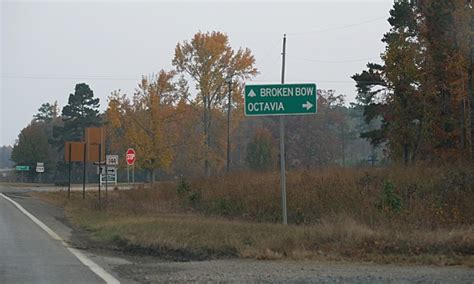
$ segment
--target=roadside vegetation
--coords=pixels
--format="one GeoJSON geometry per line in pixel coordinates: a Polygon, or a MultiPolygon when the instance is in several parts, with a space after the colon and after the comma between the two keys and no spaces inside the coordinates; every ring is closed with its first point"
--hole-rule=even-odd
{"type": "Polygon", "coordinates": [[[474,265],[474,208],[471,203],[474,192],[474,169],[470,167],[447,167],[427,168],[422,166],[415,168],[400,167],[357,169],[339,168],[294,172],[288,175],[288,196],[289,226],[280,225],[281,220],[278,178],[277,174],[236,173],[229,176],[188,181],[183,179],[173,182],[158,183],[151,187],[141,187],[128,191],[111,191],[100,204],[92,192],[84,202],[79,195],[75,195],[68,201],[65,193],[39,193],[42,199],[64,207],[73,222],[89,231],[92,239],[103,246],[119,248],[123,250],[181,260],[232,257],[267,259],[324,259],[339,260],[343,259],[385,262],[414,262],[449,265],[454,264],[474,265]]]}
{"type": "MultiPolygon", "coordinates": [[[[390,27],[381,40],[387,45],[378,63],[368,63],[367,68],[352,76],[357,90],[356,100],[348,105],[343,96],[334,90],[318,90],[317,115],[289,116],[285,121],[289,226],[280,225],[281,216],[278,168],[278,120],[273,117],[244,117],[243,86],[258,76],[257,60],[249,48],[233,47],[227,34],[219,31],[198,32],[189,39],[176,43],[171,70],[160,70],[155,75],[143,76],[134,92],[127,94],[118,89],[109,96],[105,112],[100,112],[99,101],[87,83],[77,83],[61,113],[57,103],[43,103],[31,123],[22,130],[11,154],[15,164],[35,166],[37,162],[44,162],[46,170],[42,181],[60,184],[67,180],[69,169],[64,162],[64,142],[83,140],[84,127],[104,127],[107,153],[120,155],[133,147],[137,153],[137,180],[146,184],[129,191],[111,191],[100,203],[91,192],[84,201],[74,193],[69,201],[64,193],[42,193],[40,197],[63,207],[74,223],[90,231],[93,240],[105,246],[180,259],[197,259],[217,257],[352,259],[382,261],[419,261],[425,263],[473,265],[474,245],[474,207],[472,203],[474,192],[474,137],[473,50],[474,34],[472,28],[474,9],[464,1],[403,1],[395,1],[388,20],[390,27]]],[[[82,164],[72,166],[73,183],[82,181],[82,164]]],[[[97,170],[91,166],[87,169],[87,180],[97,180],[97,170]]],[[[29,181],[39,180],[38,174],[30,170],[29,181]]],[[[126,162],[122,158],[118,167],[125,173],[126,162]]],[[[128,180],[122,173],[121,180],[128,180]]]]}

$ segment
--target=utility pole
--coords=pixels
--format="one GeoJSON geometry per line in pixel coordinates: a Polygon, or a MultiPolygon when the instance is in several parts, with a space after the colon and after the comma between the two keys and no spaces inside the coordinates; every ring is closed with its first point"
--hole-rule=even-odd
{"type": "Polygon", "coordinates": [[[71,162],[72,156],[72,144],[73,143],[69,142],[69,150],[68,157],[69,161],[68,170],[68,199],[70,198],[71,184],[71,174],[72,160],[71,162]]]}
{"type": "Polygon", "coordinates": [[[474,85],[474,70],[473,72],[474,66],[474,20],[473,13],[474,13],[472,0],[469,0],[467,7],[469,10],[470,30],[469,37],[469,56],[468,81],[468,99],[467,97],[468,102],[467,106],[468,112],[468,121],[467,126],[468,138],[467,144],[471,161],[474,161],[474,145],[473,141],[474,137],[474,91],[473,93],[474,85]]]}
{"type": "Polygon", "coordinates": [[[228,174],[230,170],[230,125],[231,107],[231,103],[232,83],[232,75],[229,74],[226,79],[225,81],[227,82],[228,86],[228,103],[227,122],[227,161],[226,170],[228,174]]]}
{"type": "MultiPolygon", "coordinates": [[[[285,170],[286,172],[285,161],[285,117],[282,115],[280,115],[279,120],[280,144],[280,178],[281,196],[281,200],[283,220],[283,224],[287,225],[287,215],[286,192],[286,175],[285,170]]],[[[286,46],[286,35],[285,33],[283,38],[282,59],[282,65],[281,80],[281,84],[284,84],[285,80],[285,68],[286,46]]]]}

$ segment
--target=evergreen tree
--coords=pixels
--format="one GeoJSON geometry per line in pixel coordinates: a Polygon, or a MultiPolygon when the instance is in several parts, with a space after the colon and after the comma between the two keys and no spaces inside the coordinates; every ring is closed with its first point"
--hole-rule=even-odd
{"type": "Polygon", "coordinates": [[[85,127],[97,127],[101,125],[101,118],[99,114],[99,99],[94,97],[93,92],[88,85],[84,83],[76,84],[74,94],[69,94],[68,103],[62,110],[61,121],[53,127],[53,137],[50,141],[57,149],[56,154],[58,158],[56,175],[54,178],[56,182],[67,177],[67,166],[63,161],[63,150],[65,141],[79,141],[83,139],[84,131],[85,127]]]}
{"type": "Polygon", "coordinates": [[[252,141],[248,144],[247,149],[247,155],[246,159],[250,169],[259,171],[263,171],[270,170],[274,165],[274,154],[275,150],[272,141],[273,141],[270,131],[263,129],[259,129],[256,133],[252,141]]]}
{"type": "Polygon", "coordinates": [[[465,9],[464,1],[458,0],[424,1],[414,1],[403,0],[395,2],[388,20],[391,26],[390,31],[384,35],[382,41],[388,45],[382,55],[383,65],[367,64],[368,69],[352,77],[356,82],[358,92],[357,101],[363,106],[366,122],[381,120],[380,127],[361,134],[361,136],[370,140],[373,145],[388,142],[390,156],[396,160],[413,161],[418,157],[429,159],[459,159],[465,156],[462,151],[468,147],[465,136],[469,133],[467,126],[466,101],[469,101],[467,89],[469,74],[467,60],[469,46],[466,42],[468,37],[468,14],[465,9]]]}
{"type": "Polygon", "coordinates": [[[38,113],[34,115],[34,119],[37,121],[50,122],[57,118],[59,113],[57,101],[56,100],[53,104],[47,103],[43,103],[38,110],[38,113]]]}
{"type": "Polygon", "coordinates": [[[59,147],[63,147],[65,141],[78,141],[83,137],[84,129],[87,127],[95,127],[101,125],[101,119],[99,115],[99,98],[94,98],[93,92],[88,85],[84,83],[76,84],[74,94],[69,94],[68,104],[62,108],[62,117],[61,117],[63,125],[58,127],[54,127],[54,136],[59,147]]]}

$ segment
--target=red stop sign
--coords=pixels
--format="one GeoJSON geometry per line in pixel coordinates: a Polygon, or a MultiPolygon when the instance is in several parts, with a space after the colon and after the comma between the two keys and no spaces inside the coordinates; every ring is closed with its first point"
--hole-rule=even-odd
{"type": "Polygon", "coordinates": [[[136,157],[135,150],[131,148],[129,148],[126,153],[126,160],[128,165],[133,165],[135,163],[136,159],[136,157]]]}

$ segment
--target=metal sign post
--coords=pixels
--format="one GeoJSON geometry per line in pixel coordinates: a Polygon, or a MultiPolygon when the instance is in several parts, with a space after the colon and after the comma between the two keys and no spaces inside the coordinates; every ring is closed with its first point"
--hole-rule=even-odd
{"type": "Polygon", "coordinates": [[[43,173],[45,171],[44,164],[43,162],[37,162],[36,169],[37,174],[38,172],[39,183],[41,183],[42,172],[43,173]]]}
{"type": "MultiPolygon", "coordinates": [[[[286,193],[286,175],[285,170],[286,172],[285,161],[285,123],[284,116],[280,116],[279,120],[280,136],[280,177],[281,197],[283,221],[283,224],[287,225],[287,214],[286,193]]],[[[282,62],[281,84],[284,84],[285,78],[285,68],[286,46],[286,36],[285,34],[283,39],[282,62]]]]}
{"type": "Polygon", "coordinates": [[[69,155],[68,160],[69,160],[68,177],[68,199],[70,198],[71,184],[71,177],[72,159],[72,143],[69,143],[69,155]]]}
{"type": "Polygon", "coordinates": [[[65,142],[64,153],[64,160],[69,163],[69,167],[68,188],[68,198],[70,197],[71,185],[71,178],[72,162],[82,162],[85,154],[84,149],[85,149],[84,144],[83,142],[71,141],[67,141],[65,142]]]}
{"type": "Polygon", "coordinates": [[[102,156],[101,150],[102,146],[99,142],[98,147],[98,165],[99,169],[98,182],[98,197],[100,203],[101,197],[101,154],[102,156]]]}
{"type": "MultiPolygon", "coordinates": [[[[106,179],[105,184],[105,196],[107,200],[108,190],[108,178],[107,163],[108,165],[107,160],[107,159],[106,157],[105,166],[106,179]]],[[[107,151],[105,143],[104,146],[104,151],[106,155],[107,158],[107,151]]]]}
{"type": "Polygon", "coordinates": [[[317,91],[316,84],[312,83],[292,84],[285,84],[285,70],[286,48],[286,34],[283,38],[282,57],[281,84],[249,85],[245,86],[244,100],[246,116],[279,116],[279,128],[280,172],[281,203],[282,213],[282,221],[284,225],[288,223],[287,213],[286,186],[285,127],[285,115],[308,115],[317,113],[317,91]]]}
{"type": "Polygon", "coordinates": [[[19,165],[17,166],[16,167],[16,171],[20,171],[21,175],[21,180],[22,184],[24,180],[24,176],[23,172],[25,171],[29,171],[30,169],[30,167],[28,166],[19,165]]]}
{"type": "Polygon", "coordinates": [[[129,181],[129,167],[132,166],[132,184],[134,184],[135,180],[135,166],[134,166],[136,159],[136,153],[134,149],[133,148],[129,148],[128,150],[127,148],[126,154],[125,156],[128,167],[127,166],[128,176],[128,183],[129,181]]]}
{"type": "Polygon", "coordinates": [[[86,171],[87,151],[87,143],[84,143],[83,163],[83,187],[82,198],[85,199],[85,194],[86,176],[86,171]]]}
{"type": "Polygon", "coordinates": [[[130,184],[130,167],[131,166],[127,165],[127,182],[129,186],[130,184]]]}
{"type": "MultiPolygon", "coordinates": [[[[119,162],[119,160],[118,155],[106,155],[106,166],[105,170],[106,174],[106,196],[107,194],[108,187],[109,173],[113,171],[116,176],[116,166],[118,166],[119,162]],[[109,171],[109,166],[112,166],[111,171],[109,171]]],[[[117,179],[116,177],[112,180],[114,180],[115,185],[117,185],[117,179]]]]}

